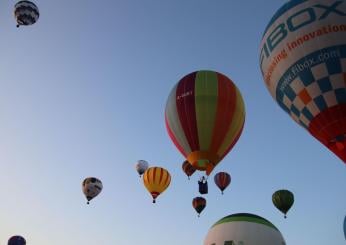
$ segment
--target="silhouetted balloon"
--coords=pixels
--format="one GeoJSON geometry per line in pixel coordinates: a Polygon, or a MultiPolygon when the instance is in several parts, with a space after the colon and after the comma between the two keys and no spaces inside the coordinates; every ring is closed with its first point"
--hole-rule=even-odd
{"type": "Polygon", "coordinates": [[[345,239],[346,239],[346,217],[345,215],[344,222],[343,226],[345,239]]]}
{"type": "Polygon", "coordinates": [[[17,236],[12,236],[8,241],[8,245],[26,245],[26,241],[22,236],[16,235],[17,236]]]}
{"type": "Polygon", "coordinates": [[[194,199],[193,197],[192,205],[194,209],[195,209],[198,214],[198,218],[199,217],[201,212],[203,211],[206,206],[206,199],[202,197],[195,197],[194,199]]]}
{"type": "Polygon", "coordinates": [[[166,190],[170,183],[171,179],[171,177],[169,173],[166,169],[159,167],[150,167],[144,172],[143,179],[144,184],[147,190],[149,191],[153,198],[153,203],[155,203],[157,198],[160,194],[166,190]]]}
{"type": "Polygon", "coordinates": [[[286,219],[286,215],[289,210],[292,206],[294,202],[294,197],[293,193],[287,190],[279,190],[272,194],[272,201],[276,208],[280,210],[283,214],[284,212],[284,216],[286,219]]]}
{"type": "Polygon", "coordinates": [[[188,177],[189,180],[190,178],[190,176],[193,175],[193,174],[196,170],[187,160],[183,162],[182,167],[182,168],[184,172],[188,177]]]}
{"type": "Polygon", "coordinates": [[[233,82],[223,74],[213,71],[197,71],[187,75],[180,80],[172,90],[168,98],[165,111],[165,120],[168,133],[170,137],[178,149],[191,164],[198,170],[205,171],[208,176],[213,169],[226,155],[231,150],[238,140],[242,131],[245,119],[245,112],[244,103],[240,92],[233,82]]]}
{"type": "Polygon", "coordinates": [[[17,27],[21,26],[22,25],[30,25],[35,24],[39,17],[39,12],[38,8],[33,2],[24,0],[25,1],[20,1],[15,4],[14,14],[17,22],[17,27]]]}
{"type": "Polygon", "coordinates": [[[265,83],[272,96],[284,111],[288,113],[292,119],[308,131],[318,140],[346,163],[346,71],[346,46],[345,23],[346,1],[308,0],[310,1],[292,0],[284,4],[271,19],[264,33],[261,44],[260,61],[260,66],[265,83]]]}
{"type": "Polygon", "coordinates": [[[94,177],[89,177],[85,179],[82,184],[82,188],[83,192],[86,197],[87,201],[88,201],[87,204],[101,192],[103,188],[103,186],[102,182],[98,179],[94,177]]]}

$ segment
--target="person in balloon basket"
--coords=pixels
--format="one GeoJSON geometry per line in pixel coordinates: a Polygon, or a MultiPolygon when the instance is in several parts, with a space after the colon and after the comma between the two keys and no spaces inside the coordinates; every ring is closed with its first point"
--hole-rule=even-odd
{"type": "Polygon", "coordinates": [[[208,185],[207,180],[203,175],[198,182],[199,188],[199,189],[200,194],[207,194],[208,192],[208,185]]]}

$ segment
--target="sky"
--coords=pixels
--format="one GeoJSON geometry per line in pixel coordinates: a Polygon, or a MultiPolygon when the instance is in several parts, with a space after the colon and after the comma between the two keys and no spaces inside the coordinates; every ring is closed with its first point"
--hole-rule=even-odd
{"type": "Polygon", "coordinates": [[[17,28],[13,15],[14,1],[0,1],[0,119],[0,181],[2,186],[0,204],[0,245],[5,244],[10,236],[19,234],[26,238],[28,245],[68,245],[83,244],[88,245],[133,244],[152,245],[202,244],[210,227],[221,218],[230,214],[242,212],[254,213],[268,219],[280,230],[288,244],[306,245],[345,244],[342,225],[346,212],[346,165],[298,125],[277,105],[265,87],[258,64],[259,46],[264,29],[272,16],[284,2],[275,0],[256,1],[202,0],[177,1],[139,0],[68,1],[36,0],[41,16],[34,26],[17,28]],[[199,219],[191,204],[193,198],[199,195],[197,181],[202,174],[197,172],[189,181],[180,168],[184,159],[170,140],[164,124],[164,111],[167,98],[174,85],[187,73],[205,69],[218,71],[232,79],[243,95],[246,109],[246,119],[243,132],[237,144],[214,171],[228,171],[233,180],[223,196],[210,178],[207,206],[199,219]],[[147,160],[150,165],[164,167],[172,174],[171,186],[153,203],[135,169],[136,160],[147,160]],[[286,219],[271,203],[271,194],[282,187],[294,192],[295,202],[286,219]],[[88,206],[81,189],[83,178],[94,176],[102,180],[104,189],[88,206]]]}

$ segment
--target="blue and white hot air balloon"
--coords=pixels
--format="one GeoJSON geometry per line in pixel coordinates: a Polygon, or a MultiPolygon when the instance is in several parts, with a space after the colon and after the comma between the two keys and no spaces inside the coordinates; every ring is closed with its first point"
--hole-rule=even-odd
{"type": "Polygon", "coordinates": [[[266,85],[272,96],[284,111],[294,120],[342,160],[346,164],[346,28],[346,0],[292,0],[285,3],[273,16],[264,32],[260,48],[260,68],[266,85]]]}

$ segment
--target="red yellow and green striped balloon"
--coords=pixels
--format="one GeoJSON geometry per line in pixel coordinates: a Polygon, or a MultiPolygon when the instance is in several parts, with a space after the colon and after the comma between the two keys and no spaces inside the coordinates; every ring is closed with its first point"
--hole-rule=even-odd
{"type": "Polygon", "coordinates": [[[147,190],[149,191],[153,198],[153,203],[155,203],[157,198],[160,194],[166,190],[170,183],[171,179],[171,177],[169,173],[166,169],[159,167],[150,167],[144,172],[143,179],[144,184],[147,190]]]}
{"type": "Polygon", "coordinates": [[[233,82],[223,74],[213,71],[202,70],[191,73],[182,78],[175,86],[172,90],[168,98],[165,111],[165,120],[168,133],[175,145],[188,161],[198,170],[205,171],[208,176],[213,169],[225,156],[233,147],[240,137],[243,127],[245,119],[245,112],[244,103],[240,92],[233,82]]]}

